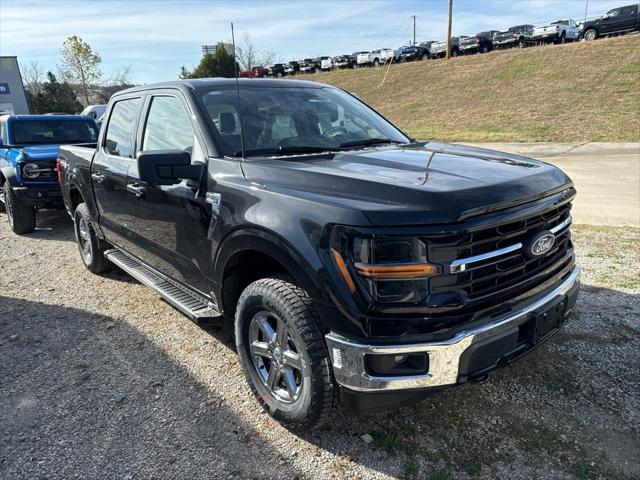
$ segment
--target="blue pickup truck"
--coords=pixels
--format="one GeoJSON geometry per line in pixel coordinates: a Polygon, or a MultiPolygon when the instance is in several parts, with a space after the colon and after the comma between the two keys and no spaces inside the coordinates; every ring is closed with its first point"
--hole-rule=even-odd
{"type": "Polygon", "coordinates": [[[6,211],[11,229],[18,234],[26,234],[34,231],[36,227],[36,210],[43,208],[63,208],[63,202],[56,172],[56,162],[59,146],[63,144],[96,143],[98,136],[98,127],[92,118],[83,116],[63,115],[0,115],[0,212],[6,211]]]}

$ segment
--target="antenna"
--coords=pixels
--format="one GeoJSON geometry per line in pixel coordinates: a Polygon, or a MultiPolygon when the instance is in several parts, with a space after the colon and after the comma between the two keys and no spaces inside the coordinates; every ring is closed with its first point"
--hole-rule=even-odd
{"type": "Polygon", "coordinates": [[[240,111],[241,110],[240,95],[239,83],[238,74],[238,66],[236,52],[236,48],[234,32],[234,26],[232,21],[231,23],[231,28],[233,51],[234,67],[237,98],[237,110],[238,118],[240,125],[240,132],[241,154],[241,158],[244,159],[245,157],[245,151],[242,119],[240,111]]]}

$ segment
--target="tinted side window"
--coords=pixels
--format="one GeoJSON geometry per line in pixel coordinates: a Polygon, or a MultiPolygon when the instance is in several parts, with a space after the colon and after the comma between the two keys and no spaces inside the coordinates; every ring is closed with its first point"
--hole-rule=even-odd
{"type": "Polygon", "coordinates": [[[167,96],[157,96],[153,98],[148,114],[143,143],[143,149],[147,151],[172,149],[192,152],[194,144],[194,131],[189,120],[189,118],[180,100],[175,97],[167,96]]]}
{"type": "Polygon", "coordinates": [[[105,136],[105,148],[109,154],[129,158],[133,158],[133,134],[136,129],[137,119],[141,106],[141,98],[133,98],[116,102],[113,107],[109,120],[105,136]]]}

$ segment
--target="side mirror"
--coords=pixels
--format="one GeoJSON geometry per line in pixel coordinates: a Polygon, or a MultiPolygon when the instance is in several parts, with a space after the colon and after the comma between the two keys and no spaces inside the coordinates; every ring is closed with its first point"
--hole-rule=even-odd
{"type": "Polygon", "coordinates": [[[153,185],[174,185],[179,183],[184,179],[191,180],[195,183],[199,184],[204,170],[204,164],[199,164],[192,165],[190,153],[182,150],[159,150],[161,151],[140,152],[137,157],[138,171],[141,180],[153,185]]]}

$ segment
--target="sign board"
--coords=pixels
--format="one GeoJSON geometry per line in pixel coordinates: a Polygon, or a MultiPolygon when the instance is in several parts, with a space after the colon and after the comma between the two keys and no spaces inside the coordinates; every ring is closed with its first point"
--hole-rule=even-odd
{"type": "Polygon", "coordinates": [[[11,93],[10,88],[8,83],[0,83],[0,94],[9,94],[11,93]]]}

